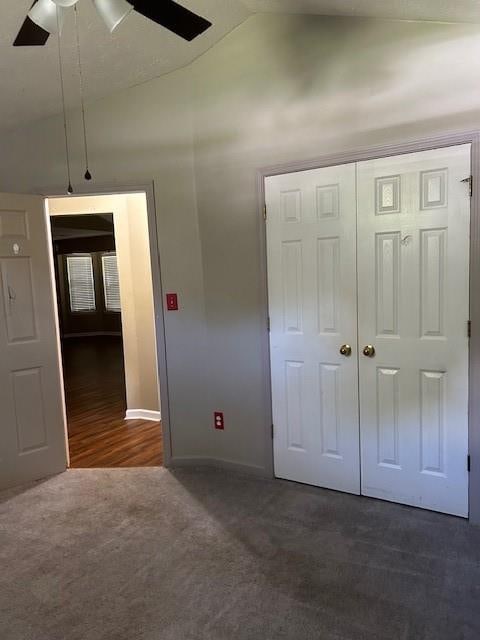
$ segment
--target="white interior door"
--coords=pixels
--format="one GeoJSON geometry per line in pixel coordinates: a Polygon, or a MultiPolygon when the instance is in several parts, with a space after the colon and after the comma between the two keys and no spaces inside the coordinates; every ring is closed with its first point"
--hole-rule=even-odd
{"type": "Polygon", "coordinates": [[[315,485],[356,493],[360,492],[358,395],[357,391],[356,232],[355,165],[351,164],[266,178],[268,280],[269,296],[271,366],[274,429],[275,476],[315,485]],[[340,355],[341,345],[351,346],[351,355],[340,355]]]}
{"type": "Polygon", "coordinates": [[[0,194],[0,411],[0,489],[36,479],[65,470],[67,460],[62,391],[59,365],[56,322],[46,218],[43,198],[35,196],[0,194]]]}
{"type": "Polygon", "coordinates": [[[469,316],[469,233],[470,201],[467,184],[461,182],[470,175],[470,145],[448,148],[364,162],[357,164],[358,204],[358,250],[359,358],[362,494],[463,516],[468,515],[468,342],[467,323],[469,316]],[[363,348],[371,344],[376,351],[373,357],[362,355],[363,348]]]}

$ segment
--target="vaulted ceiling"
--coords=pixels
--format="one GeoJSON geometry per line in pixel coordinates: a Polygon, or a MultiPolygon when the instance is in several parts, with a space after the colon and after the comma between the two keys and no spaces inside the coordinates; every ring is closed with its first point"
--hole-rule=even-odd
{"type": "MultiPolygon", "coordinates": [[[[155,78],[187,64],[209,48],[249,16],[251,12],[238,0],[182,0],[182,4],[211,20],[214,25],[200,37],[189,43],[133,11],[111,36],[96,11],[91,0],[79,0],[78,8],[81,42],[85,71],[85,92],[89,101],[155,78]]],[[[9,127],[57,113],[60,105],[57,40],[51,37],[45,47],[13,47],[12,43],[31,5],[33,0],[0,0],[0,127],[9,127]]],[[[78,104],[78,84],[73,10],[69,10],[62,34],[62,48],[66,79],[66,94],[69,104],[78,104]]]]}
{"type": "MultiPolygon", "coordinates": [[[[214,26],[190,44],[134,12],[110,35],[89,0],[80,0],[78,5],[87,101],[95,100],[119,90],[145,82],[186,65],[208,49],[255,12],[275,12],[365,16],[385,18],[461,22],[480,22],[480,2],[476,0],[359,0],[181,0],[183,5],[208,18],[214,26]]],[[[7,129],[57,113],[60,105],[57,44],[55,38],[51,38],[45,47],[13,48],[12,42],[31,4],[31,0],[1,0],[0,17],[0,128],[7,129]]],[[[67,100],[70,105],[77,105],[79,101],[73,11],[67,18],[62,37],[62,48],[65,67],[67,100]]]]}
{"type": "Polygon", "coordinates": [[[476,0],[243,0],[244,4],[253,12],[276,12],[369,17],[405,20],[417,20],[451,22],[480,22],[480,3],[476,0]]]}

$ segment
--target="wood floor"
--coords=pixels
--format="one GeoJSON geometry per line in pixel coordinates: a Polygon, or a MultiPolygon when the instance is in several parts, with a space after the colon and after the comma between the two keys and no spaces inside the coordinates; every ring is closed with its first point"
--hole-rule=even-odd
{"type": "Polygon", "coordinates": [[[124,420],[126,408],[123,357],[121,337],[100,337],[67,339],[63,341],[63,362],[71,468],[132,467],[161,466],[162,462],[162,445],[161,426],[159,422],[139,420],[124,420]]]}

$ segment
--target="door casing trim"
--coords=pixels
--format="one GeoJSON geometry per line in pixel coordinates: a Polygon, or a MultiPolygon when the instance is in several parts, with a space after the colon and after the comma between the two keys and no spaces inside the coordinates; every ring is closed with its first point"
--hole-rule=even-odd
{"type": "MultiPolygon", "coordinates": [[[[170,416],[168,374],[166,351],[166,341],[163,302],[163,295],[159,248],[155,194],[153,181],[143,183],[127,184],[102,184],[93,186],[82,185],[76,189],[72,197],[108,195],[117,195],[135,193],[145,193],[147,204],[147,214],[153,288],[153,296],[157,350],[157,368],[160,396],[162,427],[163,455],[163,466],[169,467],[172,457],[172,442],[170,424],[170,416]]],[[[43,190],[41,194],[45,200],[66,197],[65,188],[54,187],[43,190]]],[[[48,251],[52,254],[51,244],[48,251]]],[[[68,439],[66,445],[68,454],[68,439]]]]}
{"type": "Polygon", "coordinates": [[[471,200],[469,293],[470,297],[470,318],[472,330],[469,347],[469,404],[468,408],[470,469],[469,480],[469,523],[480,525],[480,393],[475,394],[475,389],[480,389],[480,293],[480,211],[480,131],[474,131],[450,132],[441,135],[398,143],[360,148],[332,154],[323,155],[302,161],[289,162],[263,167],[256,171],[258,233],[261,276],[261,306],[265,330],[262,335],[263,395],[265,458],[265,470],[268,475],[274,477],[274,457],[272,435],[273,416],[271,386],[270,352],[268,326],[269,307],[268,302],[267,240],[264,214],[265,200],[265,178],[277,175],[375,159],[471,143],[471,172],[473,179],[473,195],[471,200]]]}

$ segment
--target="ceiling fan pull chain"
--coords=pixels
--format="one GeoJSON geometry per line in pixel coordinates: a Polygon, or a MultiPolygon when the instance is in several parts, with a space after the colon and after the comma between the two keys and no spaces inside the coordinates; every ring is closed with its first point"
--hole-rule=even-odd
{"type": "Polygon", "coordinates": [[[84,142],[85,162],[86,170],[84,176],[85,180],[90,181],[92,178],[89,168],[88,145],[85,110],[84,89],[83,71],[82,67],[80,41],[78,19],[77,3],[74,7],[77,55],[80,89],[81,105],[82,118],[83,134],[84,142]]]}
{"type": "Polygon", "coordinates": [[[65,140],[66,161],[68,182],[67,192],[70,196],[73,192],[71,181],[70,158],[69,151],[67,122],[65,98],[62,58],[61,50],[61,46],[60,25],[58,8],[56,9],[57,15],[57,21],[58,33],[57,37],[58,47],[59,72],[60,78],[61,93],[63,113],[64,134],[65,140]]]}

